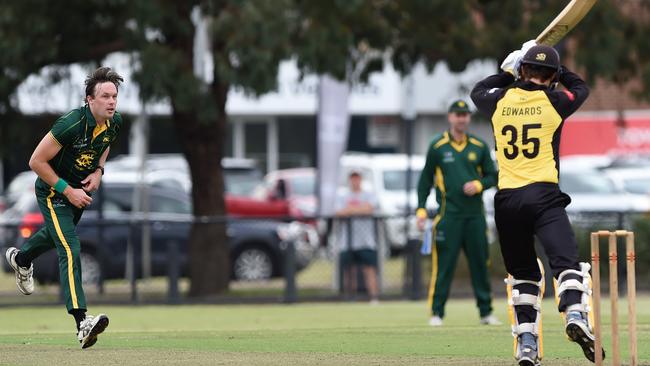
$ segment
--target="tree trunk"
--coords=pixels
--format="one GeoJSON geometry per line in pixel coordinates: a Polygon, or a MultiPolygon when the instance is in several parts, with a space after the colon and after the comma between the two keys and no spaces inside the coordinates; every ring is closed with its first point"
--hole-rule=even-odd
{"type": "MultiPolygon", "coordinates": [[[[192,194],[194,216],[225,217],[225,207],[223,195],[224,189],[223,175],[221,162],[226,119],[224,114],[220,113],[215,121],[200,123],[195,112],[182,113],[174,111],[173,115],[175,126],[190,168],[193,185],[192,194]]],[[[193,225],[189,241],[189,277],[191,282],[189,295],[195,297],[220,293],[228,289],[230,274],[229,248],[226,236],[226,221],[218,223],[197,223],[193,225]]],[[[225,100],[217,102],[225,107],[225,100]]]]}

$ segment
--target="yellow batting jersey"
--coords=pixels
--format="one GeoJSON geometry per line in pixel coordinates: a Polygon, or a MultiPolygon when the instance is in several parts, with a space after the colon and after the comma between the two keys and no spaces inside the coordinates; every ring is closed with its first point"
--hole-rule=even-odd
{"type": "Polygon", "coordinates": [[[495,142],[496,154],[499,171],[497,185],[499,189],[519,188],[535,183],[559,183],[559,150],[562,126],[565,119],[577,110],[590,93],[585,83],[575,74],[563,68],[558,80],[567,90],[553,90],[544,85],[523,81],[516,82],[510,72],[493,75],[479,82],[472,91],[471,96],[474,102],[480,110],[491,118],[495,142]]]}
{"type": "Polygon", "coordinates": [[[513,88],[508,90],[497,104],[495,111],[492,117],[492,124],[496,146],[496,156],[499,168],[498,184],[499,188],[517,188],[536,182],[558,183],[557,153],[559,148],[559,130],[563,122],[561,117],[552,105],[544,91],[528,91],[518,88],[513,88]]]}

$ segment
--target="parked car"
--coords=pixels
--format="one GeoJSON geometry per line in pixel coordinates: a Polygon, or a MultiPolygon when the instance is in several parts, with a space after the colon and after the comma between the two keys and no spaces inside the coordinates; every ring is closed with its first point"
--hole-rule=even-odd
{"type": "Polygon", "coordinates": [[[299,218],[309,217],[313,217],[317,214],[316,179],[317,170],[313,168],[295,168],[293,169],[284,169],[271,172],[264,177],[263,183],[258,185],[253,192],[252,197],[260,200],[278,203],[282,202],[282,205],[285,209],[284,216],[299,218]]]}
{"type": "Polygon", "coordinates": [[[569,171],[561,170],[560,177],[560,189],[571,197],[572,201],[567,208],[567,212],[645,212],[650,211],[650,197],[644,194],[635,194],[626,192],[616,186],[612,180],[600,171],[588,169],[581,170],[571,170],[569,171]]]}
{"type": "Polygon", "coordinates": [[[25,190],[34,192],[34,183],[36,178],[36,174],[30,170],[29,171],[25,171],[18,174],[13,178],[0,198],[0,212],[4,211],[15,204],[25,190]]]}
{"type": "Polygon", "coordinates": [[[650,195],[629,193],[617,187],[615,183],[599,170],[589,169],[575,169],[571,170],[563,169],[560,174],[560,189],[569,195],[572,201],[566,209],[572,224],[580,226],[607,225],[614,226],[620,224],[618,215],[634,213],[646,213],[650,211],[650,195]]]}
{"type": "MultiPolygon", "coordinates": [[[[262,173],[257,167],[254,160],[246,159],[224,158],[222,164],[224,176],[226,214],[236,217],[261,217],[288,219],[295,217],[302,217],[306,216],[293,208],[297,205],[292,201],[269,192],[260,195],[259,187],[267,186],[262,179],[262,173]]],[[[146,168],[145,180],[150,186],[171,187],[181,189],[187,192],[191,192],[192,184],[187,164],[184,158],[177,154],[153,154],[148,157],[146,168]]],[[[104,179],[113,182],[130,182],[135,184],[139,178],[137,174],[138,161],[135,157],[128,155],[121,155],[107,163],[106,169],[112,173],[107,174],[104,179]]],[[[309,215],[313,215],[314,208],[309,215]]]]}
{"type": "MultiPolygon", "coordinates": [[[[145,169],[150,183],[162,185],[174,184],[189,192],[192,185],[188,163],[181,154],[150,154],[147,158],[145,169]]],[[[223,158],[221,162],[224,178],[224,188],[226,194],[240,196],[249,196],[252,191],[262,180],[262,173],[253,159],[231,158],[223,158]]],[[[134,155],[118,155],[106,163],[106,170],[111,173],[106,175],[132,174],[138,172],[139,162],[134,155]]],[[[121,180],[117,176],[115,180],[121,180]]]]}
{"type": "Polygon", "coordinates": [[[617,187],[631,194],[641,194],[650,195],[650,165],[646,166],[621,168],[611,168],[603,169],[602,172],[617,185],[617,187]]]}
{"type": "MultiPolygon", "coordinates": [[[[255,280],[283,276],[284,258],[282,250],[283,240],[293,240],[296,250],[297,271],[308,265],[318,245],[315,230],[310,226],[298,223],[285,223],[269,220],[261,221],[227,220],[227,232],[230,254],[232,278],[236,280],[255,280]]],[[[96,283],[100,279],[125,278],[126,248],[129,236],[138,240],[141,236],[139,225],[131,230],[128,225],[117,224],[104,226],[101,235],[97,221],[99,213],[94,203],[87,209],[76,228],[82,245],[81,259],[84,283],[96,283]]],[[[191,224],[191,202],[187,192],[167,187],[149,187],[151,219],[158,220],[151,225],[152,259],[152,276],[165,275],[167,270],[167,244],[171,241],[178,242],[180,255],[178,259],[182,273],[187,273],[187,245],[191,224]]],[[[44,223],[33,194],[24,194],[3,219],[5,224],[14,222],[18,225],[13,231],[5,228],[2,252],[9,246],[20,245],[44,223]]],[[[103,214],[106,219],[127,223],[131,215],[133,184],[105,182],[104,187],[103,214]]],[[[36,259],[34,275],[39,282],[53,282],[58,280],[58,262],[55,251],[49,251],[36,259]]],[[[140,245],[135,245],[136,263],[140,263],[140,245]]],[[[4,270],[9,270],[5,263],[4,270]]]]}

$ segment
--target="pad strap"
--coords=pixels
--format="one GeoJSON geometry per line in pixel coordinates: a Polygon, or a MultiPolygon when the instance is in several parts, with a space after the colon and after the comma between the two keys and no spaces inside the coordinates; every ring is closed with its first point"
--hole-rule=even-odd
{"type": "Polygon", "coordinates": [[[579,304],[568,305],[565,311],[566,313],[571,312],[576,312],[589,313],[591,310],[590,306],[586,304],[581,303],[577,303],[579,304]]]}
{"type": "Polygon", "coordinates": [[[514,286],[516,285],[523,284],[531,284],[540,287],[541,283],[541,281],[539,282],[527,280],[519,280],[512,278],[507,278],[503,280],[506,284],[514,286]]]}
{"type": "Polygon", "coordinates": [[[575,279],[570,279],[560,283],[560,285],[558,289],[558,296],[562,294],[564,291],[569,290],[575,290],[583,292],[589,294],[591,293],[591,290],[580,281],[575,279]]]}
{"type": "Polygon", "coordinates": [[[531,333],[537,335],[537,327],[535,323],[521,323],[513,327],[513,333],[517,335],[519,335],[523,333],[531,333]]]}
{"type": "Polygon", "coordinates": [[[537,308],[538,304],[539,297],[537,295],[516,293],[513,291],[512,301],[512,305],[516,306],[521,305],[530,305],[536,308],[537,308]]]}

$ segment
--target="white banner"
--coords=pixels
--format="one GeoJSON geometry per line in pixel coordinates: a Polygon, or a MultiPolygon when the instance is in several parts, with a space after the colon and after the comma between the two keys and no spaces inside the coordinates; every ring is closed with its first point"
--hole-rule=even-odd
{"type": "Polygon", "coordinates": [[[319,94],[318,107],[318,178],[320,215],[334,215],[337,188],[339,179],[339,159],[346,148],[349,125],[349,87],[347,83],[338,81],[328,76],[322,76],[319,81],[318,96],[319,94]]]}

